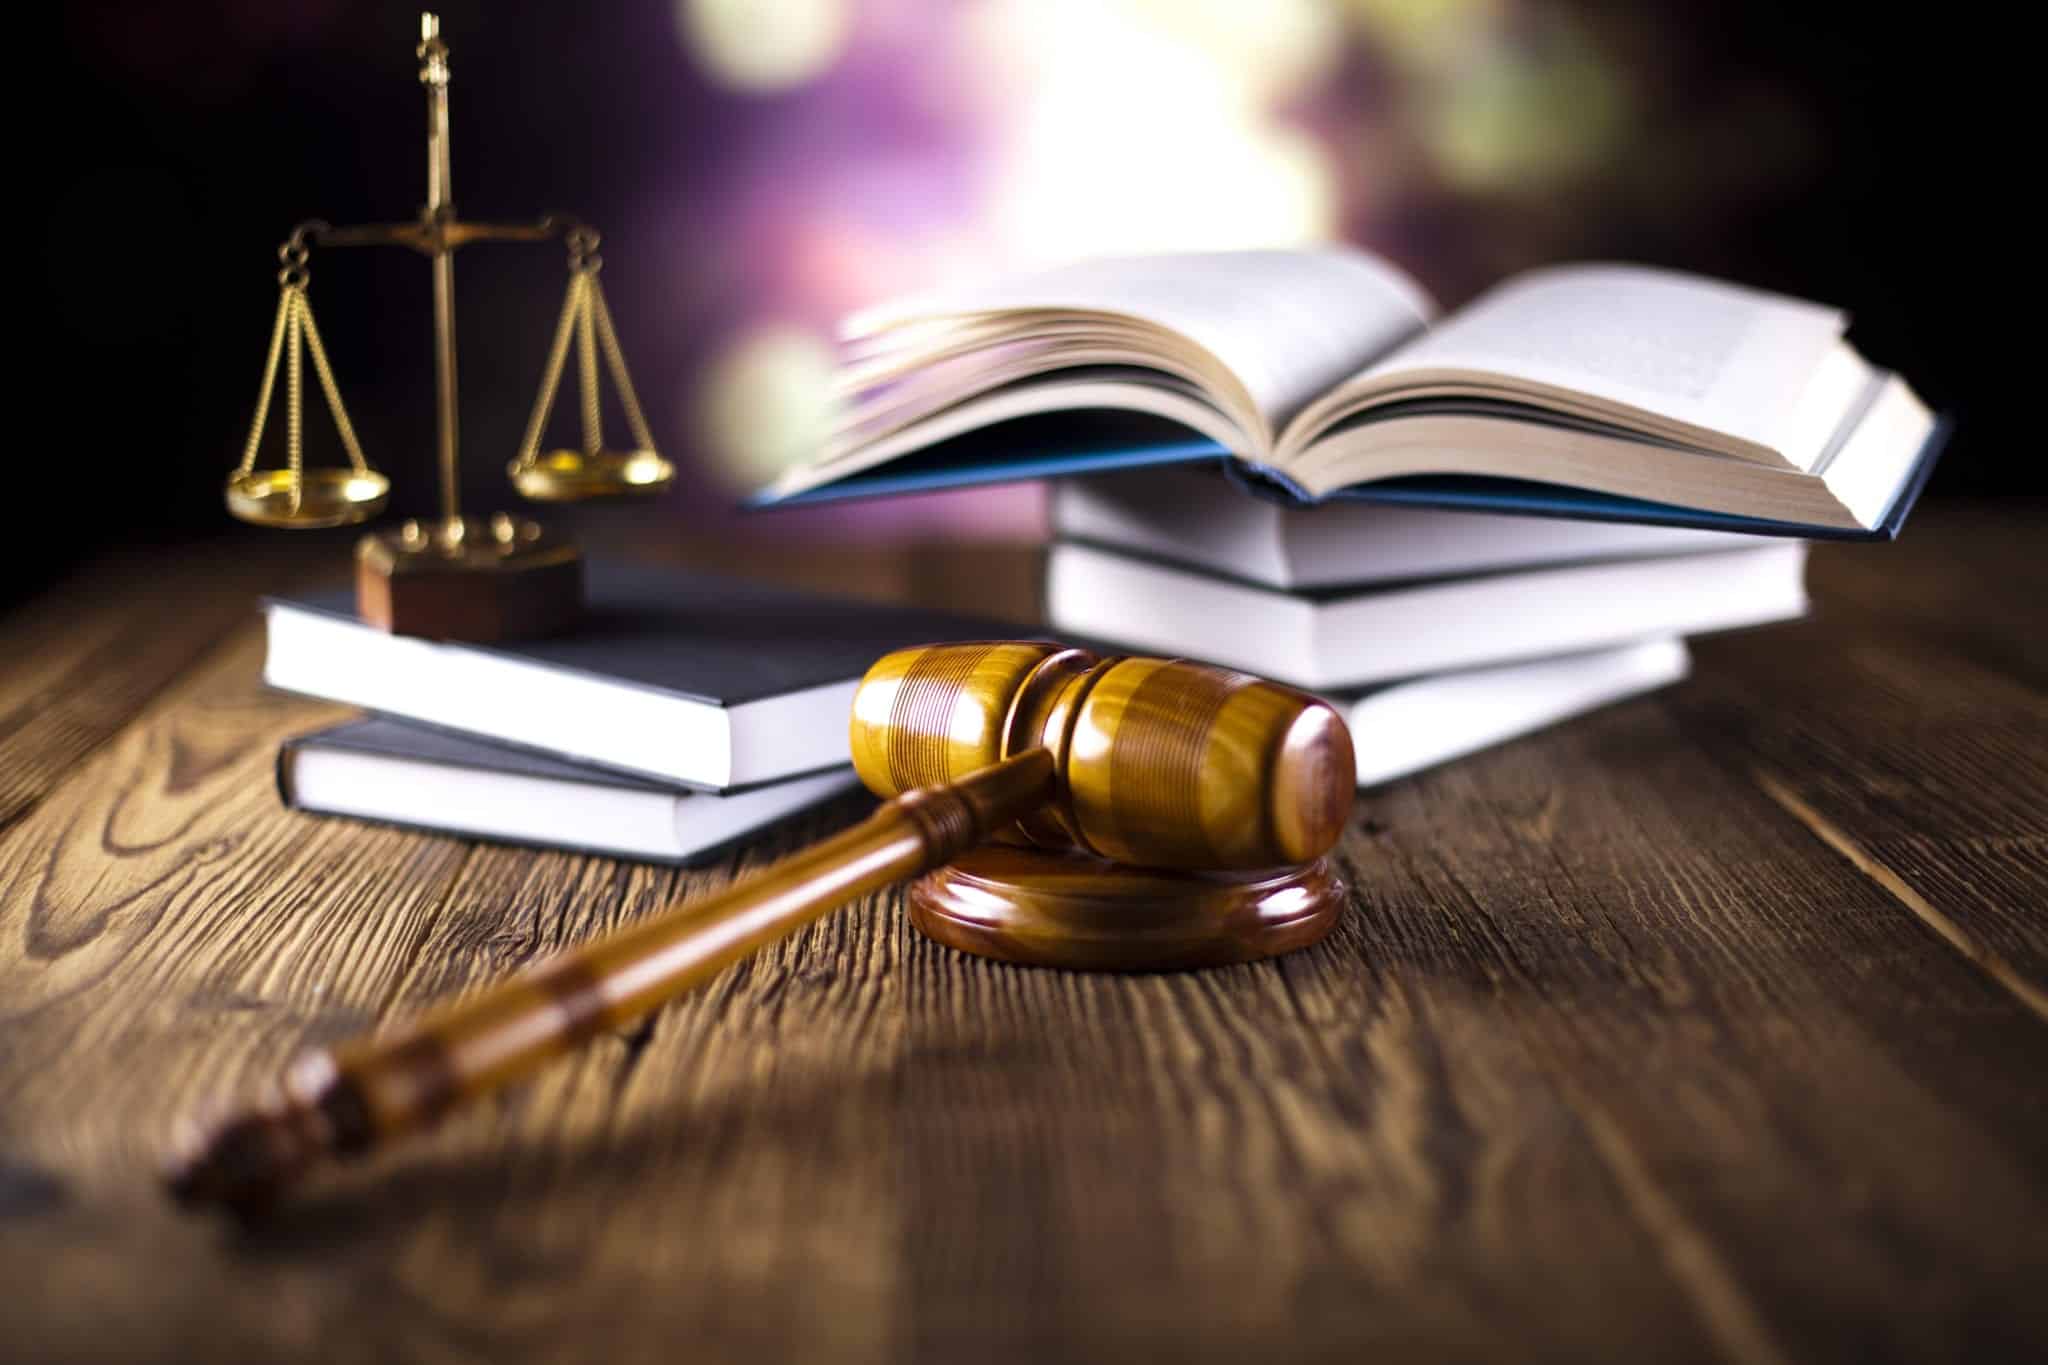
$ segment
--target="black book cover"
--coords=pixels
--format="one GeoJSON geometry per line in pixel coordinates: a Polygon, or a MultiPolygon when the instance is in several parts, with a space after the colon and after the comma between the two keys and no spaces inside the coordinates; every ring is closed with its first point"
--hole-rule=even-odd
{"type": "MultiPolygon", "coordinates": [[[[279,747],[274,766],[275,787],[283,807],[303,811],[292,782],[293,756],[301,751],[334,750],[518,777],[582,783],[609,789],[718,801],[720,794],[610,769],[585,765],[428,726],[372,715],[287,738],[279,747]]],[[[615,848],[592,847],[571,839],[536,840],[499,833],[485,834],[391,817],[308,811],[316,817],[350,819],[448,837],[674,866],[695,866],[717,858],[782,825],[854,796],[860,789],[851,787],[764,819],[743,830],[675,857],[649,852],[624,853],[615,848]]]]}
{"type": "MultiPolygon", "coordinates": [[[[810,594],[683,569],[595,559],[586,563],[586,614],[570,632],[540,639],[454,647],[553,666],[564,671],[621,681],[715,705],[732,706],[860,677],[882,654],[917,644],[1047,637],[1045,631],[989,619],[810,594]]],[[[355,621],[352,589],[268,598],[274,603],[355,621]]]]}
{"type": "Polygon", "coordinates": [[[611,769],[580,764],[532,750],[508,746],[442,729],[378,716],[367,716],[286,739],[279,748],[277,775],[280,796],[286,807],[297,806],[289,785],[289,755],[300,748],[321,748],[534,778],[576,782],[628,790],[696,795],[697,789],[611,769]]]}

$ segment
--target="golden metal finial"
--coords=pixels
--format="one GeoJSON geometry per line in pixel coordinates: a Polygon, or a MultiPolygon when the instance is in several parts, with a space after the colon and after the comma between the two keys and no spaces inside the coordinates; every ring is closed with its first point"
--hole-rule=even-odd
{"type": "Polygon", "coordinates": [[[440,20],[437,14],[426,12],[421,15],[421,39],[416,49],[416,55],[422,62],[419,77],[422,83],[431,87],[445,87],[449,81],[448,48],[440,35],[440,20]]]}

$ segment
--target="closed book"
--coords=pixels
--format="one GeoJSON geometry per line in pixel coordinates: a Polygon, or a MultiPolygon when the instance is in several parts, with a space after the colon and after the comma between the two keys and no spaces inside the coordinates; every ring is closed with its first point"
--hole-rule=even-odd
{"type": "Polygon", "coordinates": [[[669,863],[692,861],[859,785],[850,769],[842,768],[726,794],[678,788],[386,718],[372,716],[288,740],[281,748],[276,769],[280,796],[288,808],[501,842],[669,863]]]}
{"type": "Polygon", "coordinates": [[[1423,677],[1388,685],[1361,696],[1330,698],[1346,717],[1353,739],[1359,787],[1370,787],[1447,762],[1599,708],[1680,681],[1690,672],[1690,657],[1683,640],[1667,638],[1642,641],[1620,647],[1423,677]]]}
{"type": "Polygon", "coordinates": [[[619,771],[711,790],[728,790],[848,764],[848,717],[857,682],[881,654],[914,644],[1009,638],[1016,627],[972,617],[824,597],[684,570],[595,560],[586,566],[586,610],[575,628],[555,636],[487,646],[388,634],[358,620],[348,591],[268,598],[265,679],[273,686],[619,771]]]}
{"type": "Polygon", "coordinates": [[[1061,480],[1052,488],[1051,521],[1055,535],[1287,590],[1332,588],[1583,561],[1689,553],[1754,545],[1755,539],[1743,534],[1621,522],[1447,511],[1376,503],[1335,502],[1305,508],[1252,496],[1215,469],[1148,469],[1061,480]]]}
{"type": "Polygon", "coordinates": [[[1761,541],[1748,548],[1405,582],[1358,591],[1287,593],[1074,543],[1056,543],[1048,557],[1046,609],[1056,630],[1138,651],[1184,655],[1319,691],[1341,690],[1433,673],[1595,649],[1655,637],[1694,634],[1793,618],[1807,610],[1803,574],[1806,546],[1798,541],[1761,541]]]}

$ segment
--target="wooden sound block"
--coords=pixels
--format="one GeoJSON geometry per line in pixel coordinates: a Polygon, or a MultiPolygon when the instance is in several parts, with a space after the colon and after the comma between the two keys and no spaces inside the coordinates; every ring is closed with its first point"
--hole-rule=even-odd
{"type": "Polygon", "coordinates": [[[1088,970],[1156,970],[1194,968],[1257,960],[1302,948],[1320,940],[1334,924],[1346,900],[1346,888],[1325,858],[1300,867],[1247,873],[1203,873],[1134,868],[1079,854],[997,844],[978,848],[913,883],[909,890],[910,921],[927,938],[956,949],[1007,962],[1088,970]]]}
{"type": "Polygon", "coordinates": [[[362,621],[392,633],[485,644],[552,634],[573,625],[581,613],[583,594],[582,558],[576,544],[528,520],[502,515],[437,522],[407,521],[397,530],[366,535],[357,544],[357,614],[362,621]]]}

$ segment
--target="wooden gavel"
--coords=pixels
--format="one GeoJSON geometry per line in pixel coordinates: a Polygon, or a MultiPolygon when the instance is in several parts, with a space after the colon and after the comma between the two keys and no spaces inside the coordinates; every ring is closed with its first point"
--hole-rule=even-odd
{"type": "Polygon", "coordinates": [[[394,1031],[303,1056],[285,1074],[280,1096],[187,1145],[168,1175],[178,1201],[255,1211],[324,1159],[365,1153],[660,1005],[740,958],[858,896],[943,865],[987,841],[1161,870],[1167,884],[1197,898],[1209,888],[1187,874],[1244,874],[1311,863],[1332,848],[1349,814],[1355,780],[1350,737],[1336,711],[1308,695],[1248,676],[1178,661],[1111,657],[1040,643],[996,643],[903,649],[878,661],[857,689],[851,724],[852,761],[867,787],[890,800],[863,822],[694,904],[679,905],[613,935],[557,956],[484,993],[428,1012],[394,1031]]]}

